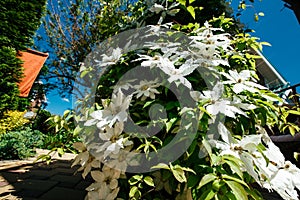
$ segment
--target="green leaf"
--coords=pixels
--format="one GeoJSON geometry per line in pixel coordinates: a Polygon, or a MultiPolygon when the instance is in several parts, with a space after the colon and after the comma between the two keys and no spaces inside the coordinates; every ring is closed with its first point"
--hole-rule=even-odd
{"type": "Polygon", "coordinates": [[[57,123],[59,122],[61,118],[60,117],[59,115],[55,115],[53,118],[54,122],[57,123]]]}
{"type": "Polygon", "coordinates": [[[84,128],[82,128],[78,126],[77,125],[73,132],[74,137],[75,136],[79,135],[79,134],[82,130],[84,128]]]}
{"type": "Polygon", "coordinates": [[[144,178],[144,182],[148,185],[154,187],[154,182],[152,178],[153,177],[147,176],[144,178]]]}
{"type": "Polygon", "coordinates": [[[129,195],[130,198],[134,197],[136,194],[136,192],[138,196],[141,196],[141,192],[139,190],[137,186],[133,186],[130,190],[129,195]]]}
{"type": "Polygon", "coordinates": [[[191,173],[196,174],[196,172],[190,168],[184,167],[182,167],[178,165],[176,165],[175,168],[178,166],[185,171],[189,172],[193,172],[191,173]]]}
{"type": "Polygon", "coordinates": [[[176,179],[176,180],[180,182],[180,183],[187,182],[187,181],[184,170],[180,168],[175,168],[175,169],[172,167],[171,166],[171,171],[176,179]]]}
{"type": "Polygon", "coordinates": [[[62,157],[60,156],[64,155],[64,153],[65,153],[63,148],[58,148],[57,151],[59,156],[62,157]]]}
{"type": "Polygon", "coordinates": [[[290,134],[294,136],[295,134],[295,128],[292,126],[288,126],[288,127],[290,134]]]}
{"type": "Polygon", "coordinates": [[[154,101],[155,100],[151,101],[147,101],[144,105],[143,108],[145,108],[152,104],[154,101]]]}
{"type": "Polygon", "coordinates": [[[143,176],[144,175],[134,175],[136,176],[132,176],[128,181],[128,182],[130,185],[134,185],[138,183],[138,182],[142,180],[143,176]]]}
{"type": "Polygon", "coordinates": [[[47,161],[48,164],[48,161],[51,162],[51,156],[48,154],[41,154],[43,155],[39,155],[34,162],[36,162],[40,160],[45,161],[47,161]]]}
{"type": "Polygon", "coordinates": [[[243,172],[241,170],[240,165],[239,165],[236,163],[230,160],[224,160],[224,162],[228,164],[233,173],[236,173],[241,179],[243,176],[243,172]]]}
{"type": "Polygon", "coordinates": [[[236,199],[241,200],[248,200],[247,194],[243,186],[240,184],[234,181],[225,181],[228,186],[229,186],[236,198],[236,199]]]}
{"type": "Polygon", "coordinates": [[[254,200],[263,200],[263,199],[260,195],[260,193],[256,190],[252,188],[245,188],[247,193],[252,196],[254,200]]]}
{"type": "Polygon", "coordinates": [[[213,187],[214,191],[219,191],[221,187],[225,184],[224,181],[220,180],[221,179],[218,179],[214,180],[212,184],[212,189],[213,187]]]}
{"type": "Polygon", "coordinates": [[[91,71],[85,70],[81,72],[80,77],[82,78],[87,75],[87,74],[91,71]]]}
{"type": "Polygon", "coordinates": [[[212,154],[212,150],[210,145],[206,139],[204,139],[203,138],[202,143],[205,148],[207,152],[211,157],[212,154]]]}
{"type": "Polygon", "coordinates": [[[187,187],[195,187],[198,182],[200,181],[200,177],[197,175],[190,175],[188,178],[187,183],[187,187]]]}
{"type": "Polygon", "coordinates": [[[163,163],[159,163],[158,165],[151,167],[151,169],[165,169],[170,170],[170,168],[167,164],[163,163]]]}
{"type": "Polygon", "coordinates": [[[213,181],[218,178],[215,174],[209,173],[211,174],[205,174],[207,175],[203,176],[200,182],[198,187],[197,188],[197,189],[201,189],[200,188],[208,183],[213,181]]]}
{"type": "Polygon", "coordinates": [[[63,114],[63,118],[65,118],[70,114],[71,110],[65,110],[63,114]]]}
{"type": "Polygon", "coordinates": [[[213,198],[215,196],[216,192],[211,189],[212,190],[207,190],[203,193],[201,195],[199,199],[202,200],[209,200],[213,198]]]}
{"type": "Polygon", "coordinates": [[[191,14],[194,19],[195,19],[195,11],[193,6],[188,6],[187,9],[190,14],[191,14]]]}
{"type": "Polygon", "coordinates": [[[300,115],[300,112],[295,110],[288,110],[287,113],[296,115],[300,115]]]}
{"type": "Polygon", "coordinates": [[[232,176],[230,176],[226,174],[222,174],[221,177],[224,179],[226,179],[234,181],[244,185],[244,186],[249,187],[243,180],[236,178],[232,176]]]}
{"type": "Polygon", "coordinates": [[[239,6],[243,9],[246,9],[246,5],[247,4],[243,3],[239,6]]]}
{"type": "Polygon", "coordinates": [[[221,157],[214,154],[211,155],[211,160],[213,165],[218,165],[222,162],[222,158],[221,157]]]}
{"type": "Polygon", "coordinates": [[[180,3],[180,4],[185,6],[186,2],[186,0],[175,0],[180,3]]]}
{"type": "Polygon", "coordinates": [[[174,123],[177,119],[178,118],[173,118],[169,120],[166,124],[166,130],[168,133],[174,123]]]}

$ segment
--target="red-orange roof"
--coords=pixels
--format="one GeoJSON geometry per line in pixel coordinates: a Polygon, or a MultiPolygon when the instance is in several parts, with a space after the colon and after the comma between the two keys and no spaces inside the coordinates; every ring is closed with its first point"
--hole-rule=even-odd
{"type": "Polygon", "coordinates": [[[45,62],[49,55],[48,53],[44,53],[40,52],[30,49],[26,50],[28,51],[20,52],[19,58],[23,61],[22,67],[23,65],[24,69],[24,76],[19,84],[20,95],[18,96],[23,97],[28,97],[30,91],[33,84],[45,62]]]}

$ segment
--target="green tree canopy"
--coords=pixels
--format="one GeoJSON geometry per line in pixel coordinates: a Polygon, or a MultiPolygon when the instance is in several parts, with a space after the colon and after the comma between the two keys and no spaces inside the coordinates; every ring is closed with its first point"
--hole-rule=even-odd
{"type": "Polygon", "coordinates": [[[40,20],[45,10],[46,0],[4,0],[0,2],[0,16],[1,20],[0,27],[0,98],[0,116],[6,109],[16,109],[23,105],[23,100],[19,96],[18,84],[23,73],[22,71],[21,60],[17,58],[18,51],[21,51],[33,45],[33,37],[40,24],[40,20]]]}

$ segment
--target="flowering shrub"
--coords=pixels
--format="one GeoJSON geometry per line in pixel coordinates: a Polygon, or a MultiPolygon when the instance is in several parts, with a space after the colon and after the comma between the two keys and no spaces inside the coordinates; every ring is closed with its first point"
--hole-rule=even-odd
{"type": "MultiPolygon", "coordinates": [[[[77,83],[84,98],[78,101],[75,132],[80,132],[84,143],[75,143],[74,147],[80,151],[73,164],[81,164],[84,178],[89,172],[95,182],[88,187],[88,199],[232,199],[260,199],[260,195],[253,187],[254,183],[270,190],[274,190],[285,199],[297,199],[296,188],[300,190],[300,183],[297,178],[300,174],[300,170],[286,159],[270,139],[264,127],[276,125],[281,120],[278,107],[272,102],[282,100],[258,83],[258,77],[255,71],[255,56],[250,54],[249,47],[260,48],[261,44],[246,35],[232,35],[223,32],[222,27],[212,27],[207,21],[202,28],[199,24],[189,24],[189,34],[182,34],[183,25],[161,24],[165,16],[174,12],[175,3],[167,7],[156,4],[149,11],[163,13],[158,26],[148,26],[111,39],[101,44],[102,49],[89,56],[81,68],[81,74],[77,83]]],[[[211,24],[217,20],[230,21],[230,19],[221,18],[211,20],[211,24]]]]}

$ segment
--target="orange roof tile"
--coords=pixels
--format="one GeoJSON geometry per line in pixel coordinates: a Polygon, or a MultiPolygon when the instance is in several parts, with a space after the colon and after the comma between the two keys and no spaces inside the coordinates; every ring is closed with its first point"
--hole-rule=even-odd
{"type": "Polygon", "coordinates": [[[24,72],[24,76],[19,84],[20,95],[18,96],[23,97],[28,97],[30,91],[33,84],[45,62],[49,55],[48,53],[44,53],[40,52],[30,49],[26,50],[28,51],[20,52],[19,56],[17,57],[20,58],[24,63],[23,62],[24,72]]]}

